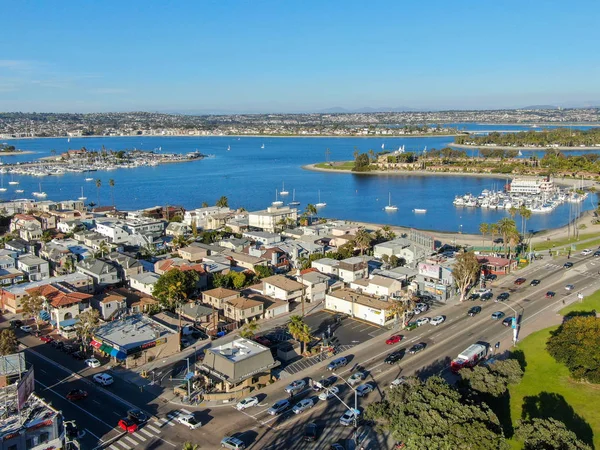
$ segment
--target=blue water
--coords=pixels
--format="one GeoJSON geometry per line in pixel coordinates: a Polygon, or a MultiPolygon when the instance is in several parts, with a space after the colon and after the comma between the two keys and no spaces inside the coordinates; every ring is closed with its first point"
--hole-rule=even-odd
{"type": "MultiPolygon", "coordinates": [[[[405,145],[407,149],[442,148],[453,141],[451,137],[405,138],[281,138],[216,137],[141,137],[82,138],[72,139],[70,145],[65,138],[13,140],[11,144],[36,154],[1,157],[4,163],[30,160],[49,155],[53,148],[59,153],[84,146],[89,150],[100,150],[103,144],[109,150],[137,149],[152,150],[162,147],[162,152],[185,153],[196,150],[216,157],[193,162],[101,172],[42,177],[14,176],[20,186],[9,186],[10,174],[3,175],[3,182],[8,191],[0,195],[4,199],[31,197],[40,182],[49,199],[57,200],[80,197],[82,186],[88,200],[105,205],[111,202],[109,179],[115,180],[114,199],[119,209],[135,209],[168,204],[195,208],[205,201],[212,205],[222,195],[227,196],[232,207],[243,207],[249,210],[262,209],[275,200],[275,189],[281,190],[283,181],[290,194],[285,200],[291,201],[293,188],[303,210],[307,203],[317,203],[319,198],[328,205],[321,210],[321,215],[334,218],[405,226],[442,231],[477,232],[480,223],[496,221],[508,214],[503,211],[492,211],[475,208],[455,208],[452,204],[455,195],[470,192],[476,194],[487,188],[502,187],[507,179],[442,176],[376,176],[305,171],[300,166],[325,160],[325,151],[329,148],[331,160],[350,160],[355,149],[361,151],[391,149],[405,145]],[[396,213],[387,213],[382,209],[388,202],[388,192],[399,209],[396,213]],[[103,185],[98,192],[94,182],[83,181],[88,176],[101,180],[103,185]],[[427,214],[413,214],[415,208],[427,208],[427,214]],[[23,194],[13,193],[16,188],[25,189],[23,194]]],[[[540,230],[567,224],[569,205],[563,205],[550,214],[534,215],[528,224],[528,229],[540,230]]],[[[583,209],[593,209],[597,201],[596,196],[590,196],[583,209]]]]}

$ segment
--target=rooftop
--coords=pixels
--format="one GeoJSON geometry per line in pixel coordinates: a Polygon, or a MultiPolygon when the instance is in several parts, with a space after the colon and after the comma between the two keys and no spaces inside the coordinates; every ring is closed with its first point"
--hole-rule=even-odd
{"type": "Polygon", "coordinates": [[[292,291],[302,290],[304,288],[303,284],[291,279],[286,277],[282,275],[275,275],[268,277],[262,279],[263,283],[267,283],[284,290],[289,292],[292,291]]]}
{"type": "Polygon", "coordinates": [[[2,406],[0,408],[0,439],[4,439],[8,437],[7,435],[17,432],[22,429],[32,428],[38,426],[49,420],[53,420],[59,413],[39,398],[34,394],[31,395],[21,410],[19,415],[17,404],[17,394],[16,385],[11,385],[0,390],[0,402],[2,406]]]}
{"type": "Polygon", "coordinates": [[[375,298],[367,295],[361,294],[352,290],[348,289],[341,289],[333,291],[328,295],[350,302],[354,301],[359,304],[369,307],[382,310],[382,309],[386,310],[392,308],[392,303],[375,298]]]}
{"type": "Polygon", "coordinates": [[[256,342],[243,338],[238,338],[238,339],[214,348],[209,350],[233,362],[239,362],[257,354],[263,352],[271,352],[268,348],[256,342]]]}
{"type": "Polygon", "coordinates": [[[221,287],[220,287],[205,291],[201,294],[208,296],[219,299],[223,299],[232,296],[239,296],[241,292],[221,287]]]}
{"type": "Polygon", "coordinates": [[[101,326],[96,330],[95,335],[100,339],[109,343],[117,344],[121,349],[130,349],[173,333],[170,329],[161,325],[149,318],[141,314],[135,314],[106,324],[101,326]]]}
{"type": "Polygon", "coordinates": [[[63,282],[71,284],[79,282],[87,281],[88,277],[85,275],[77,272],[75,273],[69,274],[38,281],[11,286],[3,287],[3,290],[10,293],[14,295],[18,295],[27,294],[29,290],[39,287],[45,286],[54,283],[59,283],[63,282]]]}

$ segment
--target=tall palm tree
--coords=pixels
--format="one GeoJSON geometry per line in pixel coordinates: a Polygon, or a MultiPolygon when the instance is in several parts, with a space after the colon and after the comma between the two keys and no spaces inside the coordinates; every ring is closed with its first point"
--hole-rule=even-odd
{"type": "Polygon", "coordinates": [[[311,341],[313,337],[311,333],[310,327],[305,323],[302,317],[297,315],[290,316],[290,321],[288,325],[288,330],[295,339],[301,343],[301,353],[305,352],[304,351],[304,346],[311,341]]]}
{"type": "Polygon", "coordinates": [[[228,198],[226,196],[222,196],[217,200],[216,205],[218,207],[220,207],[225,208],[229,206],[228,202],[228,198]]]}
{"type": "Polygon", "coordinates": [[[509,248],[509,253],[508,257],[510,260],[511,256],[511,252],[512,248],[514,248],[516,253],[516,246],[520,243],[521,239],[521,235],[520,234],[516,228],[512,229],[507,236],[509,248]]]}
{"type": "Polygon", "coordinates": [[[102,184],[101,180],[99,179],[98,178],[95,182],[95,183],[97,190],[97,204],[100,205],[99,196],[100,188],[102,184]]]}
{"type": "Polygon", "coordinates": [[[516,229],[515,220],[505,217],[498,221],[498,230],[500,234],[501,234],[503,238],[503,242],[504,252],[506,255],[506,251],[508,236],[516,229]]]}
{"type": "Polygon", "coordinates": [[[519,209],[519,213],[521,217],[522,221],[522,235],[525,236],[525,234],[527,227],[526,225],[528,220],[531,218],[532,213],[530,209],[529,209],[524,205],[522,205],[519,209]]]}
{"type": "Polygon", "coordinates": [[[516,215],[519,211],[516,207],[512,206],[511,207],[508,211],[509,214],[512,219],[514,219],[516,215]]]}
{"type": "Polygon", "coordinates": [[[260,324],[255,320],[257,319],[252,319],[254,320],[248,322],[240,329],[240,333],[239,333],[241,337],[249,339],[253,337],[258,332],[260,328],[260,324]]]}
{"type": "Polygon", "coordinates": [[[489,232],[490,224],[486,223],[481,223],[479,227],[479,230],[482,235],[482,245],[484,245],[485,241],[485,235],[489,232]]]}
{"type": "Polygon", "coordinates": [[[111,196],[112,206],[116,205],[115,204],[114,199],[114,189],[115,183],[114,179],[109,179],[109,185],[111,192],[111,196]]]}
{"type": "Polygon", "coordinates": [[[391,240],[395,238],[396,236],[389,225],[384,225],[381,229],[384,234],[384,236],[387,240],[391,240]]]}
{"type": "Polygon", "coordinates": [[[99,254],[102,259],[105,255],[105,254],[109,252],[109,248],[108,244],[104,241],[101,241],[98,247],[98,250],[96,254],[96,258],[98,255],[99,254]]]}
{"type": "Polygon", "coordinates": [[[498,224],[496,223],[491,223],[489,227],[489,232],[491,236],[492,244],[492,251],[494,248],[494,239],[498,234],[499,233],[498,224]]]}
{"type": "Polygon", "coordinates": [[[312,225],[313,218],[317,213],[317,209],[315,205],[308,203],[305,209],[305,213],[309,216],[310,216],[311,220],[310,221],[312,225]]]}
{"type": "Polygon", "coordinates": [[[361,250],[361,256],[364,255],[364,251],[369,249],[371,246],[372,238],[371,234],[364,229],[360,229],[357,233],[354,239],[354,245],[361,250]]]}

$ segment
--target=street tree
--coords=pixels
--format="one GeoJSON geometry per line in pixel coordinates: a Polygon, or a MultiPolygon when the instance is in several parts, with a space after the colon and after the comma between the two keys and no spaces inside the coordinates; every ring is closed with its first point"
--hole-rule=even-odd
{"type": "Polygon", "coordinates": [[[93,308],[89,308],[78,315],[78,321],[75,325],[75,332],[77,336],[81,341],[84,348],[88,345],[92,338],[94,333],[98,326],[99,322],[99,311],[93,308]]]}
{"type": "Polygon", "coordinates": [[[454,281],[460,294],[461,303],[464,299],[470,286],[472,286],[476,281],[480,272],[480,265],[473,252],[466,252],[462,251],[457,255],[455,264],[453,266],[453,275],[454,281]]]}
{"type": "Polygon", "coordinates": [[[488,406],[467,395],[463,396],[458,390],[448,384],[440,376],[433,376],[424,381],[412,379],[388,392],[385,399],[371,404],[366,408],[365,415],[368,419],[373,419],[396,440],[405,443],[405,450],[435,450],[458,449],[485,450],[504,450],[509,448],[506,442],[498,419],[488,406]]]}
{"type": "Polygon", "coordinates": [[[244,338],[249,339],[253,338],[255,335],[260,329],[260,324],[255,320],[257,319],[252,319],[254,320],[248,322],[241,327],[240,330],[239,335],[244,338]]]}
{"type": "Polygon", "coordinates": [[[216,205],[218,207],[225,208],[229,206],[228,202],[228,198],[226,196],[222,196],[217,200],[216,205]]]}
{"type": "Polygon", "coordinates": [[[97,204],[100,205],[99,194],[100,196],[100,190],[102,183],[100,179],[96,179],[98,180],[95,180],[95,184],[97,189],[97,204]]]}
{"type": "Polygon", "coordinates": [[[592,447],[581,441],[574,432],[567,429],[564,423],[552,418],[534,418],[530,420],[519,422],[515,431],[515,436],[517,440],[522,441],[524,450],[591,450],[592,447]]]}
{"type": "Polygon", "coordinates": [[[491,230],[489,230],[490,224],[486,223],[481,223],[479,227],[479,230],[482,235],[482,245],[485,245],[485,238],[486,234],[491,230]]]}
{"type": "Polygon", "coordinates": [[[371,235],[368,231],[364,229],[360,229],[356,234],[353,240],[354,246],[360,250],[361,256],[364,255],[365,250],[369,250],[371,247],[371,243],[373,239],[371,235]]]}
{"type": "Polygon", "coordinates": [[[293,315],[290,317],[290,321],[288,325],[288,330],[290,334],[294,337],[294,339],[301,343],[301,353],[305,352],[304,351],[305,344],[309,343],[313,338],[310,328],[304,321],[302,317],[298,315],[293,315]]]}
{"type": "Polygon", "coordinates": [[[485,365],[479,365],[472,368],[464,368],[459,371],[461,381],[471,389],[478,392],[496,397],[498,397],[506,393],[510,384],[518,384],[521,380],[523,376],[523,371],[519,363],[516,359],[507,359],[498,361],[485,365]]]}
{"type": "Polygon", "coordinates": [[[15,334],[13,330],[9,329],[5,329],[0,332],[0,356],[10,355],[16,353],[18,349],[18,342],[15,334]]]}
{"type": "Polygon", "coordinates": [[[33,318],[35,322],[37,330],[39,331],[39,326],[40,312],[44,309],[45,299],[37,292],[24,296],[21,300],[21,306],[25,317],[33,318]]]}
{"type": "Polygon", "coordinates": [[[547,342],[546,347],[551,356],[559,362],[565,364],[573,377],[579,380],[586,380],[592,383],[600,383],[600,320],[594,316],[580,316],[572,318],[564,323],[555,331],[551,335],[547,342]]]}
{"type": "Polygon", "coordinates": [[[114,179],[109,179],[109,185],[111,193],[111,203],[113,207],[115,205],[114,198],[114,189],[115,183],[114,179]]]}

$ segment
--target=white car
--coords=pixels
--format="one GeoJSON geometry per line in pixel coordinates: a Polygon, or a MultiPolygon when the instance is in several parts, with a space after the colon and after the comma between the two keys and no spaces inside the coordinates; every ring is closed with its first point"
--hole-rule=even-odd
{"type": "Polygon", "coordinates": [[[285,392],[289,394],[295,394],[301,391],[305,388],[306,384],[307,383],[303,380],[296,380],[291,383],[285,388],[285,392]]]}
{"type": "Polygon", "coordinates": [[[93,376],[93,381],[103,386],[107,386],[113,384],[114,380],[112,376],[106,373],[98,373],[93,376]]]}
{"type": "Polygon", "coordinates": [[[567,284],[565,287],[566,290],[569,291],[573,290],[576,287],[572,284],[567,284]]]}
{"type": "Polygon", "coordinates": [[[406,378],[404,377],[400,377],[395,379],[390,383],[390,389],[394,389],[396,387],[401,385],[402,384],[406,383],[406,378]]]}
{"type": "Polygon", "coordinates": [[[435,316],[430,320],[430,324],[436,326],[444,322],[445,321],[445,317],[443,316],[435,316]]]}
{"type": "Polygon", "coordinates": [[[419,318],[416,322],[417,326],[421,326],[426,324],[430,322],[430,318],[428,317],[422,317],[424,318],[419,318]]]}
{"type": "Polygon", "coordinates": [[[294,414],[298,414],[313,407],[314,406],[314,402],[311,398],[307,398],[302,400],[295,405],[292,410],[294,414]]]}
{"type": "Polygon", "coordinates": [[[192,430],[193,430],[202,426],[202,423],[198,420],[192,415],[190,414],[183,414],[185,415],[181,415],[177,416],[176,421],[188,427],[192,430]]]}
{"type": "Polygon", "coordinates": [[[255,397],[249,397],[244,399],[237,403],[236,408],[240,411],[251,407],[256,406],[260,403],[259,402],[258,398],[254,396],[255,397]]]}
{"type": "Polygon", "coordinates": [[[582,256],[587,256],[591,254],[592,254],[592,250],[590,249],[584,249],[581,253],[582,256]]]}
{"type": "Polygon", "coordinates": [[[422,312],[428,311],[429,307],[426,303],[417,303],[416,305],[416,309],[418,309],[422,312]]]}
{"type": "Polygon", "coordinates": [[[366,373],[362,371],[358,371],[349,377],[348,382],[351,386],[353,386],[366,378],[366,373]]]}
{"type": "Polygon", "coordinates": [[[100,367],[101,364],[100,361],[95,358],[89,358],[91,359],[86,359],[85,362],[86,365],[92,368],[95,368],[100,367]]]}
{"type": "Polygon", "coordinates": [[[24,332],[29,333],[33,332],[32,331],[32,327],[28,325],[24,325],[19,328],[24,332]]]}
{"type": "Polygon", "coordinates": [[[324,401],[334,397],[339,394],[339,389],[336,385],[334,387],[327,389],[319,394],[318,399],[324,401]]]}
{"type": "Polygon", "coordinates": [[[353,410],[348,410],[342,415],[340,419],[340,423],[345,426],[348,426],[353,424],[355,419],[359,420],[361,415],[360,411],[356,409],[351,409],[353,410]]]}

